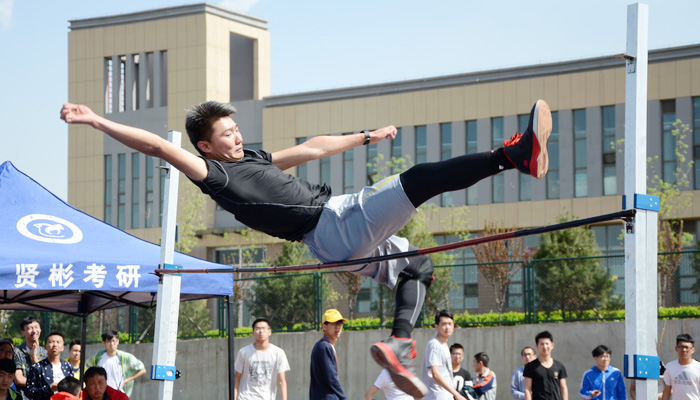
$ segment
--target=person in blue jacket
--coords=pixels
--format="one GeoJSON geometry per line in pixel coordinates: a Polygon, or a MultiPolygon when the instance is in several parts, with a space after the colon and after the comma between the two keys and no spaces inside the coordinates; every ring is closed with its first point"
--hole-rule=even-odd
{"type": "Polygon", "coordinates": [[[591,352],[597,364],[584,373],[581,382],[579,393],[582,398],[588,400],[594,399],[599,400],[626,400],[626,391],[623,377],[621,373],[617,368],[610,366],[611,350],[607,347],[603,345],[599,345],[591,352]]]}
{"type": "Polygon", "coordinates": [[[340,383],[338,375],[338,360],[336,351],[334,346],[342,332],[343,324],[348,321],[344,318],[337,309],[329,309],[323,314],[322,321],[322,329],[324,334],[323,338],[316,343],[312,351],[310,368],[311,378],[309,396],[310,400],[346,400],[347,397],[340,383]]]}

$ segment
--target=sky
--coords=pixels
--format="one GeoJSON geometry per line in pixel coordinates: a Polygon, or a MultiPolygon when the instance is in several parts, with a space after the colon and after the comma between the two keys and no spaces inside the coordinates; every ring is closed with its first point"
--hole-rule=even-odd
{"type": "MultiPolygon", "coordinates": [[[[597,0],[575,1],[549,0],[504,0],[494,1],[472,0],[364,0],[344,1],[322,0],[210,0],[215,4],[267,20],[271,38],[271,93],[277,95],[373,84],[620,54],[625,51],[627,6],[635,0],[597,0]]],[[[58,118],[61,105],[67,100],[67,40],[69,21],[189,4],[197,1],[144,0],[94,1],[0,0],[0,163],[7,160],[63,199],[67,199],[67,126],[58,118]]],[[[700,30],[697,26],[700,4],[698,0],[649,0],[649,50],[700,43],[700,30]]]]}

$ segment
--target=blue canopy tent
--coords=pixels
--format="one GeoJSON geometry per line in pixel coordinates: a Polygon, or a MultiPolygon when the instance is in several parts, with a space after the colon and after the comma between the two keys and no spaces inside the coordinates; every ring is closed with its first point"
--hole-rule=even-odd
{"type": "MultiPolygon", "coordinates": [[[[7,161],[0,165],[0,309],[56,311],[83,317],[98,310],[126,305],[154,307],[159,278],[152,272],[159,267],[160,247],[137,238],[90,216],[65,203],[7,161]]],[[[181,301],[233,295],[233,275],[182,274],[181,301]]],[[[224,266],[175,252],[174,264],[187,268],[229,268],[224,266]]]]}

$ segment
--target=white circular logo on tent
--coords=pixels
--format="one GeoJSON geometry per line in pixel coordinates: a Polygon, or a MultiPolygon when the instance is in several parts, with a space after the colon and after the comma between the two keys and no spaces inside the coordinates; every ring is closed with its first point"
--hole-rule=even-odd
{"type": "Polygon", "coordinates": [[[62,244],[72,244],[80,242],[83,237],[82,231],[74,224],[64,219],[50,215],[36,214],[30,214],[20,219],[16,225],[18,231],[23,235],[31,239],[43,242],[62,244]]]}

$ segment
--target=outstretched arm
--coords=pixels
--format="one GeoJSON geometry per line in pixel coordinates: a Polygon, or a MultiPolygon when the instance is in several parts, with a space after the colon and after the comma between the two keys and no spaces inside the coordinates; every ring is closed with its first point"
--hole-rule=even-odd
{"type": "MultiPolygon", "coordinates": [[[[282,170],[288,169],[312,160],[319,159],[341,153],[352,148],[362,145],[365,140],[365,136],[362,132],[357,134],[334,136],[320,136],[314,137],[299,145],[272,153],[272,163],[282,170]]],[[[393,126],[388,126],[383,128],[370,132],[370,144],[374,144],[379,142],[384,139],[394,139],[398,130],[393,126]]]]}
{"type": "Polygon", "coordinates": [[[95,114],[88,106],[65,103],[61,111],[61,118],[68,123],[89,125],[105,133],[121,143],[144,154],[163,159],[195,181],[201,181],[207,176],[208,170],[204,160],[164,139],[157,135],[139,128],[122,125],[95,114]]]}

